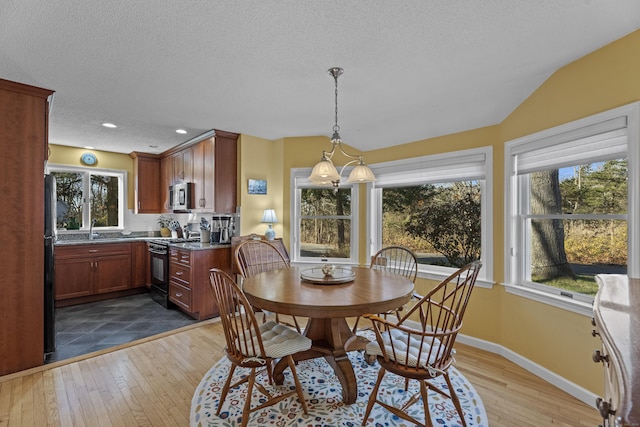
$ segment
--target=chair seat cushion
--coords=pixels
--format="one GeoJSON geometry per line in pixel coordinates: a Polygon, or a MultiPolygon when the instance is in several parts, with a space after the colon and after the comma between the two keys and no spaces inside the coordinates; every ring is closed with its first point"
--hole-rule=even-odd
{"type": "MultiPolygon", "coordinates": [[[[396,329],[391,329],[390,332],[382,332],[382,339],[386,353],[390,360],[396,361],[397,363],[413,367],[427,368],[434,363],[439,355],[438,352],[445,351],[440,345],[440,341],[436,338],[426,337],[421,345],[420,335],[412,334],[396,329]],[[391,343],[393,340],[393,348],[391,343]]],[[[370,355],[379,356],[383,356],[382,350],[376,339],[368,343],[366,347],[366,353],[370,355]]]]}
{"type": "MultiPolygon", "coordinates": [[[[274,358],[278,358],[310,349],[312,342],[309,338],[303,336],[296,331],[288,327],[271,320],[259,326],[260,332],[262,339],[266,357],[274,358]]],[[[258,356],[255,354],[247,354],[247,356],[258,356]]],[[[256,341],[254,348],[259,349],[256,341]]]]}

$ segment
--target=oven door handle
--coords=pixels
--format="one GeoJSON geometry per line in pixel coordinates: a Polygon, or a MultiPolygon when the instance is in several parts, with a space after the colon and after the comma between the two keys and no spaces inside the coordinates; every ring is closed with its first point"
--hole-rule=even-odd
{"type": "Polygon", "coordinates": [[[167,251],[161,250],[157,250],[149,248],[149,252],[154,254],[163,255],[167,255],[167,251]]]}

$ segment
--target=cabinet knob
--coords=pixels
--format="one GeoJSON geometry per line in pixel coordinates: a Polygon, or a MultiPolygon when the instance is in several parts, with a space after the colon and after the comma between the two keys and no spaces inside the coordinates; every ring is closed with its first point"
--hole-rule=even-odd
{"type": "Polygon", "coordinates": [[[182,297],[182,293],[176,293],[176,297],[182,297]]]}
{"type": "Polygon", "coordinates": [[[600,335],[594,328],[592,331],[592,336],[595,337],[600,335]]]}
{"type": "Polygon", "coordinates": [[[183,272],[179,271],[175,273],[177,274],[175,275],[179,276],[183,275],[183,272]]]}
{"type": "Polygon", "coordinates": [[[609,356],[607,355],[603,355],[600,350],[595,350],[593,354],[592,358],[595,363],[604,362],[609,362],[609,356]]]}

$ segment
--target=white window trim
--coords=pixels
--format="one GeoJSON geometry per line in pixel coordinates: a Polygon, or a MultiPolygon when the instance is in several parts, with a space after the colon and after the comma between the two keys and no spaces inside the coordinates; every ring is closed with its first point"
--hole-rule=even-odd
{"type": "Polygon", "coordinates": [[[640,278],[640,235],[640,170],[640,102],[635,102],[630,104],[506,142],[504,159],[505,217],[504,258],[504,286],[508,292],[588,316],[592,316],[592,309],[590,303],[560,296],[525,286],[519,282],[521,261],[518,253],[520,233],[516,216],[518,212],[518,183],[513,159],[516,154],[567,141],[567,136],[584,137],[595,134],[599,126],[618,120],[626,122],[628,171],[628,191],[629,195],[627,220],[628,232],[628,258],[627,273],[629,277],[640,278]]]}
{"type": "MultiPolygon", "coordinates": [[[[127,202],[127,171],[114,169],[89,168],[77,166],[61,164],[47,164],[46,173],[55,172],[73,172],[85,174],[88,173],[96,175],[101,175],[117,176],[119,179],[119,186],[118,188],[120,208],[118,214],[118,221],[119,227],[96,227],[95,230],[108,231],[123,231],[126,227],[124,221],[127,202]]],[[[79,231],[88,231],[90,227],[82,227],[78,230],[59,230],[56,232],[62,234],[69,233],[76,233],[79,231]]],[[[90,212],[83,208],[83,224],[89,224],[90,212]]],[[[89,194],[89,183],[83,180],[83,194],[89,194]]]]}
{"type": "MultiPolygon", "coordinates": [[[[476,283],[479,287],[491,288],[493,284],[493,175],[493,147],[484,147],[385,162],[369,165],[376,176],[388,182],[395,181],[399,184],[403,183],[403,176],[408,178],[407,184],[416,183],[430,183],[443,182],[443,179],[452,180],[461,180],[472,179],[469,175],[455,173],[455,166],[484,157],[484,169],[481,184],[481,227],[482,231],[481,242],[481,260],[483,265],[476,283]]],[[[367,188],[369,196],[367,200],[368,241],[367,250],[367,260],[380,249],[382,240],[380,223],[381,209],[381,194],[380,187],[376,187],[376,183],[368,183],[367,188]]],[[[425,265],[420,264],[419,268],[418,277],[439,281],[445,278],[453,272],[453,268],[425,265]]]]}
{"type": "MultiPolygon", "coordinates": [[[[290,199],[292,202],[290,208],[290,249],[291,263],[301,265],[315,265],[329,262],[333,264],[344,265],[358,265],[358,240],[359,233],[358,228],[359,208],[359,186],[341,182],[340,187],[352,189],[351,200],[351,223],[350,236],[351,258],[302,258],[299,256],[300,244],[299,234],[301,218],[300,210],[301,194],[300,188],[313,188],[324,189],[329,187],[314,185],[307,179],[313,169],[309,168],[292,168],[290,174],[290,199]]],[[[348,175],[350,168],[346,168],[346,174],[348,175]]]]}

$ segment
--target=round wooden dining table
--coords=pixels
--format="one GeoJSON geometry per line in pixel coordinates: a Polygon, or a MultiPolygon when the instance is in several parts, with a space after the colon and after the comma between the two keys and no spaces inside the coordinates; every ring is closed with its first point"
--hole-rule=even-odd
{"type": "MultiPolygon", "coordinates": [[[[357,397],[357,384],[353,368],[347,354],[348,351],[361,350],[366,346],[367,340],[354,336],[345,319],[369,313],[382,313],[402,306],[409,301],[413,293],[414,283],[402,276],[383,271],[357,267],[350,267],[354,274],[353,280],[346,283],[332,284],[312,283],[302,279],[301,274],[305,269],[297,267],[286,268],[261,273],[245,279],[242,288],[249,301],[254,307],[278,313],[310,318],[303,333],[312,340],[312,349],[292,355],[297,362],[323,356],[332,367],[342,386],[342,395],[344,403],[351,404],[355,402],[357,397]]],[[[274,377],[277,384],[282,384],[284,380],[283,372],[287,365],[286,361],[281,360],[274,366],[274,377]]]]}

